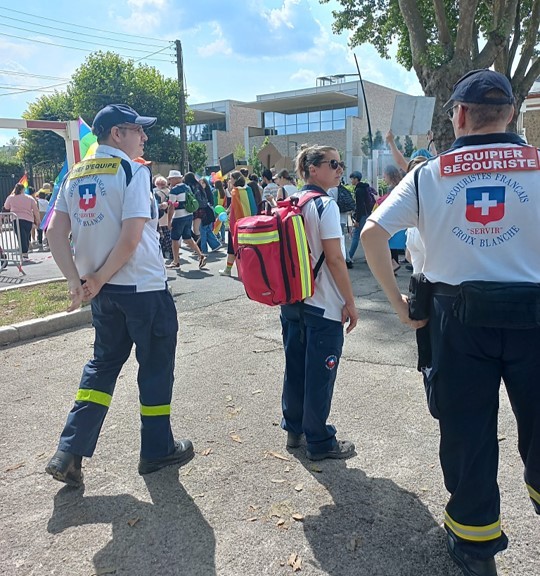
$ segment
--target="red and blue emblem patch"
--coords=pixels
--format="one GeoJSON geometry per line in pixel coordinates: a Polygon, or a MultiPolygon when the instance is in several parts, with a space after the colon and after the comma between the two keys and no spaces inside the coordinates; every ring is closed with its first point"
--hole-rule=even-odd
{"type": "Polygon", "coordinates": [[[332,370],[336,368],[338,361],[338,359],[336,355],[331,355],[326,358],[325,362],[325,366],[328,370],[332,370]]]}
{"type": "Polygon", "coordinates": [[[82,211],[93,209],[96,205],[97,196],[96,191],[96,183],[88,183],[79,186],[79,207],[82,211]]]}
{"type": "Polygon", "coordinates": [[[505,211],[505,186],[500,186],[490,187],[486,186],[482,187],[467,188],[466,193],[466,217],[468,221],[481,223],[484,226],[491,222],[498,221],[504,217],[505,211]]]}

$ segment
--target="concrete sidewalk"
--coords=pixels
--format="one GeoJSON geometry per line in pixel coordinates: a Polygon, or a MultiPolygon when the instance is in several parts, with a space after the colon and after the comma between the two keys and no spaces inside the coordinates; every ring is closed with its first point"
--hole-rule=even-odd
{"type": "MultiPolygon", "coordinates": [[[[239,282],[216,275],[224,260],[216,257],[205,272],[197,270],[195,262],[171,281],[180,323],[172,420],[176,436],[192,438],[198,455],[180,470],[169,468],[143,478],[138,475],[139,427],[136,359],[131,358],[123,368],[94,458],[84,460],[85,490],[67,489],[44,473],[76,393],[82,365],[92,353],[93,331],[88,327],[2,348],[2,393],[0,400],[3,428],[0,452],[0,573],[12,576],[169,575],[196,576],[292,575],[294,562],[301,566],[300,574],[315,576],[460,576],[444,549],[444,533],[440,526],[447,497],[438,462],[438,427],[426,410],[422,381],[415,369],[415,335],[397,321],[364,264],[351,271],[361,317],[358,329],[348,336],[339,368],[331,419],[338,429],[338,436],[355,441],[359,455],[345,462],[325,461],[315,464],[307,460],[301,449],[289,454],[285,448],[285,434],[279,427],[283,358],[278,310],[248,301],[239,282]]],[[[517,453],[515,423],[504,393],[500,417],[502,520],[511,541],[509,552],[498,558],[499,575],[540,575],[539,528],[522,480],[522,467],[517,453]]],[[[405,290],[409,277],[400,273],[400,283],[405,290]]]]}

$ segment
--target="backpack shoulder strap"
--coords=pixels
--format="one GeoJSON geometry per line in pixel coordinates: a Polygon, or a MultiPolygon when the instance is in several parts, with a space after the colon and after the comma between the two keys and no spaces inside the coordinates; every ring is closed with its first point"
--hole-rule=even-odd
{"type": "MultiPolygon", "coordinates": [[[[310,201],[315,200],[316,205],[318,214],[320,218],[324,209],[324,204],[321,199],[322,196],[327,196],[327,194],[322,192],[316,191],[309,191],[304,194],[298,201],[298,205],[301,209],[305,205],[310,201]]],[[[314,278],[316,278],[323,264],[325,259],[325,254],[323,250],[313,270],[314,278]]]]}
{"type": "Polygon", "coordinates": [[[329,196],[325,193],[321,192],[313,190],[314,191],[309,191],[302,195],[298,200],[298,201],[297,205],[301,208],[311,200],[323,196],[329,196]]]}

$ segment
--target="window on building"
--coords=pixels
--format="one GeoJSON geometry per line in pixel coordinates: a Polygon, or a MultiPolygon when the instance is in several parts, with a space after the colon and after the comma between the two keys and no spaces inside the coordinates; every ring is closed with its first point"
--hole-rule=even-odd
{"type": "Polygon", "coordinates": [[[308,110],[289,114],[285,114],[276,112],[265,112],[263,116],[264,128],[269,128],[274,129],[278,135],[289,134],[315,132],[334,130],[345,130],[345,117],[354,116],[358,116],[358,106],[352,107],[344,107],[326,110],[308,110]]]}
{"type": "Polygon", "coordinates": [[[204,124],[195,124],[186,126],[187,138],[188,142],[201,141],[208,141],[212,140],[212,131],[215,130],[226,131],[226,125],[225,121],[219,121],[221,122],[216,122],[204,124]]]}

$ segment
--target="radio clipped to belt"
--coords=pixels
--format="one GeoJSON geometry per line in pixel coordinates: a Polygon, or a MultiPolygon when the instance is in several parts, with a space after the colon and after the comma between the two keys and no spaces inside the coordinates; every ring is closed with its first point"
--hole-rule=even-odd
{"type": "Polygon", "coordinates": [[[429,318],[432,293],[432,285],[422,273],[415,273],[411,275],[409,286],[409,295],[408,299],[409,303],[409,318],[412,320],[424,320],[429,318]]]}
{"type": "Polygon", "coordinates": [[[466,326],[477,327],[523,329],[531,329],[540,327],[540,284],[532,283],[510,283],[483,281],[468,281],[460,284],[453,306],[454,316],[466,326]]]}

